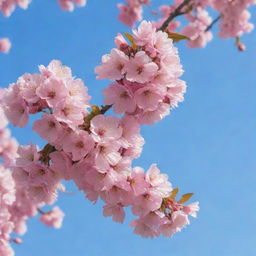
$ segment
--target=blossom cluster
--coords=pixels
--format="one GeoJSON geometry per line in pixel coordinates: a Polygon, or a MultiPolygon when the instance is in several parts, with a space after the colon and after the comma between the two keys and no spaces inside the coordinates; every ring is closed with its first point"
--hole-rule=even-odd
{"type": "MultiPolygon", "coordinates": [[[[10,242],[21,243],[20,238],[11,238],[11,234],[14,232],[20,235],[24,234],[26,231],[26,222],[29,217],[36,215],[39,207],[44,206],[41,202],[38,204],[31,200],[28,193],[21,184],[22,184],[21,176],[17,175],[17,167],[14,168],[14,166],[24,163],[24,159],[20,161],[18,157],[22,147],[18,149],[18,144],[16,140],[10,136],[10,130],[6,127],[8,122],[3,109],[3,99],[5,94],[3,90],[0,90],[0,155],[1,159],[0,170],[0,256],[10,256],[15,255],[10,245],[10,242]]],[[[62,223],[63,214],[59,208],[54,208],[53,210],[41,216],[41,221],[49,226],[57,227],[62,223]],[[58,214],[56,216],[56,209],[58,214]],[[47,214],[47,217],[43,216],[47,214]]]]}
{"type": "MultiPolygon", "coordinates": [[[[58,61],[53,61],[47,66],[39,66],[40,74],[23,74],[15,84],[11,84],[4,94],[4,109],[8,120],[16,126],[23,127],[27,124],[30,114],[42,113],[40,119],[33,124],[33,130],[48,142],[45,147],[40,151],[36,145],[19,146],[18,155],[12,168],[13,174],[20,189],[26,193],[26,197],[32,204],[38,206],[55,203],[59,190],[64,190],[61,180],[72,180],[91,202],[96,202],[99,198],[105,202],[103,209],[104,216],[111,216],[115,222],[123,222],[125,217],[124,208],[130,206],[133,213],[138,218],[131,223],[134,228],[134,232],[145,237],[153,237],[161,235],[171,236],[189,223],[188,216],[195,216],[199,209],[198,202],[187,205],[183,205],[187,200],[176,201],[173,189],[167,175],[161,174],[156,165],[152,165],[146,173],[141,167],[132,167],[132,161],[140,156],[144,140],[140,133],[140,124],[152,123],[161,119],[168,113],[170,108],[176,106],[178,102],[183,100],[183,94],[185,90],[185,82],[179,80],[182,70],[177,51],[166,33],[155,30],[151,23],[142,22],[138,30],[134,30],[132,36],[128,36],[133,44],[131,47],[120,34],[116,39],[117,49],[113,49],[110,55],[103,56],[103,65],[96,68],[100,78],[106,78],[116,80],[111,86],[104,91],[105,99],[110,105],[102,107],[93,106],[89,104],[90,97],[82,80],[73,78],[70,68],[64,66],[58,61]],[[120,117],[104,115],[111,105],[116,113],[124,114],[120,117]]],[[[63,214],[59,212],[58,208],[54,208],[50,214],[44,214],[40,219],[46,224],[59,228],[63,214]]]]}
{"type": "Polygon", "coordinates": [[[174,47],[172,39],[168,38],[168,34],[161,31],[156,31],[156,28],[149,22],[143,21],[138,28],[138,30],[134,30],[132,35],[126,34],[132,44],[131,47],[121,34],[117,36],[115,41],[117,48],[112,49],[110,53],[102,57],[102,65],[96,67],[95,71],[98,75],[97,79],[105,79],[116,80],[110,86],[103,91],[105,98],[105,104],[112,105],[115,113],[133,116],[141,124],[152,124],[160,120],[169,114],[171,108],[176,107],[179,102],[183,101],[183,95],[186,90],[186,85],[184,81],[179,79],[183,72],[178,53],[177,48],[174,47]]]}
{"type": "Polygon", "coordinates": [[[212,40],[213,36],[211,31],[207,29],[213,21],[208,12],[204,9],[200,7],[197,7],[195,12],[194,15],[191,13],[187,14],[186,16],[189,21],[189,24],[182,29],[181,33],[185,35],[189,38],[188,42],[188,46],[192,48],[199,47],[205,47],[208,42],[212,40]]]}
{"type": "Polygon", "coordinates": [[[12,139],[10,131],[7,127],[8,121],[5,115],[4,110],[2,107],[2,103],[3,99],[5,93],[3,89],[0,89],[0,157],[4,160],[0,163],[5,167],[9,167],[13,162],[13,158],[14,160],[17,155],[16,150],[17,152],[18,145],[17,141],[13,138],[12,139]]]}
{"type": "MultiPolygon", "coordinates": [[[[256,0],[189,0],[191,1],[186,0],[186,3],[177,16],[181,14],[188,20],[188,24],[184,25],[180,30],[181,33],[189,37],[188,46],[193,48],[196,47],[204,47],[208,42],[212,40],[212,34],[209,30],[214,20],[209,14],[210,10],[217,14],[218,19],[215,22],[220,19],[219,30],[219,36],[222,38],[232,37],[237,38],[241,36],[245,33],[251,32],[254,26],[249,21],[251,15],[248,9],[252,6],[256,4],[256,0]]],[[[158,21],[154,23],[157,28],[161,27],[162,25],[167,19],[181,4],[185,2],[184,0],[174,0],[171,5],[164,5],[160,7],[161,18],[158,21]]],[[[182,23],[173,19],[168,25],[167,29],[171,32],[175,32],[181,27],[182,23]]],[[[123,18],[121,19],[121,21],[130,26],[132,26],[137,20],[135,19],[129,23],[123,18]]],[[[128,11],[131,13],[136,9],[134,8],[128,11]]],[[[140,19],[141,17],[141,11],[140,13],[140,19]]],[[[120,17],[126,17],[123,15],[120,17]]]]}
{"type": "Polygon", "coordinates": [[[58,2],[60,6],[63,10],[72,11],[74,10],[76,4],[78,7],[82,7],[86,5],[86,0],[58,0],[58,2]]]}
{"type": "Polygon", "coordinates": [[[256,0],[235,0],[231,1],[225,0],[215,0],[212,4],[213,8],[218,11],[221,15],[222,17],[220,25],[220,31],[219,33],[220,37],[224,38],[231,37],[237,37],[249,32],[254,28],[253,24],[248,22],[251,16],[251,15],[248,9],[250,6],[256,4],[256,0]]]}
{"type": "MultiPolygon", "coordinates": [[[[17,6],[23,9],[27,9],[32,0],[1,0],[0,3],[0,11],[4,16],[9,17],[15,9],[16,7],[17,6]]],[[[77,5],[79,7],[85,6],[86,4],[86,0],[57,0],[60,6],[63,10],[72,11],[74,10],[75,5],[77,5]]]]}
{"type": "Polygon", "coordinates": [[[16,7],[17,6],[23,9],[27,9],[29,4],[30,4],[31,0],[1,0],[0,3],[0,10],[4,16],[9,17],[15,9],[16,7]]]}
{"type": "Polygon", "coordinates": [[[6,169],[4,166],[0,165],[0,255],[6,256],[10,256],[13,255],[13,251],[9,243],[10,239],[10,235],[13,229],[13,224],[11,221],[11,214],[9,210],[9,208],[13,203],[15,200],[15,184],[12,177],[10,170],[6,169]]]}
{"type": "Polygon", "coordinates": [[[126,0],[126,3],[124,4],[119,3],[118,6],[119,10],[120,8],[119,20],[121,21],[128,26],[133,26],[137,21],[141,21],[142,19],[143,5],[148,5],[150,4],[150,0],[126,0]]]}
{"type": "MultiPolygon", "coordinates": [[[[6,127],[8,123],[7,119],[2,108],[2,104],[0,104],[0,155],[1,159],[0,168],[0,255],[13,255],[13,251],[9,243],[10,239],[10,235],[12,231],[14,226],[11,220],[12,216],[10,212],[10,208],[16,199],[15,194],[15,183],[10,170],[7,168],[13,163],[13,159],[18,155],[16,153],[18,145],[15,139],[10,136],[10,130],[6,127]]],[[[3,90],[0,90],[0,103],[2,103],[3,94],[3,90]]]]}

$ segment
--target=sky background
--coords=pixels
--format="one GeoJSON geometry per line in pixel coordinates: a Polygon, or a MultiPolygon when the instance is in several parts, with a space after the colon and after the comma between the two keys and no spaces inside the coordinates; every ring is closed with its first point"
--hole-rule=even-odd
{"type": "MultiPolygon", "coordinates": [[[[194,192],[194,201],[200,201],[201,209],[197,219],[191,219],[191,225],[171,238],[144,239],[134,234],[129,226],[131,218],[130,213],[124,224],[114,223],[111,219],[102,216],[102,203],[92,204],[71,184],[66,185],[73,194],[60,194],[58,204],[64,210],[66,215],[62,229],[56,230],[44,226],[35,217],[28,222],[29,231],[23,238],[23,244],[14,246],[17,256],[153,256],[256,256],[256,113],[256,86],[255,82],[256,32],[242,37],[247,46],[247,51],[240,53],[234,46],[234,40],[221,40],[217,37],[204,49],[191,50],[182,43],[178,45],[181,59],[185,72],[183,79],[187,82],[188,88],[184,102],[167,117],[156,125],[142,127],[142,133],[146,141],[142,155],[135,163],[146,169],[153,163],[157,163],[162,172],[168,174],[174,187],[179,187],[182,193],[194,192]]],[[[89,0],[86,8],[77,8],[73,13],[63,12],[54,0],[34,0],[26,11],[17,9],[9,19],[0,17],[0,37],[9,36],[13,44],[10,54],[0,56],[0,86],[5,87],[26,72],[32,73],[38,72],[37,65],[42,64],[47,65],[52,59],[58,59],[71,68],[75,76],[83,79],[89,90],[94,104],[102,104],[101,90],[108,85],[109,81],[96,81],[93,67],[99,64],[102,55],[109,52],[114,45],[113,38],[119,32],[130,32],[129,28],[117,21],[118,12],[116,5],[119,0],[89,0]]],[[[11,127],[13,134],[22,145],[31,141],[43,147],[44,143],[32,130],[31,123],[24,129],[11,127]]],[[[171,3],[166,0],[153,0],[152,8],[146,10],[146,18],[151,19],[149,11],[164,3],[171,3]]],[[[256,23],[256,14],[252,19],[256,23]]]]}

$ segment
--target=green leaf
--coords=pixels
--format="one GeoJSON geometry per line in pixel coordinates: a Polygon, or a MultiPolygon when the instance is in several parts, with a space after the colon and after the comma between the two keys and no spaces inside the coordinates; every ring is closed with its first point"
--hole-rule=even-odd
{"type": "Polygon", "coordinates": [[[136,50],[137,49],[137,45],[135,44],[134,39],[132,35],[128,33],[124,33],[124,34],[127,38],[131,44],[134,50],[135,49],[136,50]]]}
{"type": "Polygon", "coordinates": [[[182,40],[189,40],[189,37],[188,37],[184,35],[179,33],[166,31],[166,34],[167,32],[169,38],[171,38],[174,42],[178,42],[182,40]]]}
{"type": "Polygon", "coordinates": [[[175,198],[179,191],[179,188],[174,188],[176,189],[173,189],[171,194],[169,198],[171,199],[175,199],[175,198]]]}
{"type": "Polygon", "coordinates": [[[188,194],[183,194],[181,198],[178,202],[180,204],[186,203],[193,195],[195,193],[186,193],[188,194]]]}

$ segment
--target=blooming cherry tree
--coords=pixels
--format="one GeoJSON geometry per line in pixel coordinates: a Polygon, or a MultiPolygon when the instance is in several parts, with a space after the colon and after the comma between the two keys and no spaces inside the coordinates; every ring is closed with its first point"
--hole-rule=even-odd
{"type": "MultiPolygon", "coordinates": [[[[188,193],[177,198],[179,189],[173,187],[166,174],[161,173],[156,164],[152,164],[147,170],[133,164],[134,160],[140,157],[144,143],[144,139],[140,132],[141,125],[153,125],[168,115],[183,101],[187,83],[182,79],[183,69],[175,43],[183,39],[187,41],[189,47],[204,47],[212,38],[211,28],[216,22],[220,22],[219,36],[223,38],[234,37],[239,50],[246,49],[239,39],[243,34],[252,30],[253,26],[249,21],[250,16],[248,8],[256,2],[252,0],[175,0],[168,6],[160,6],[161,17],[156,21],[142,21],[142,7],[150,4],[150,0],[128,0],[124,3],[117,5],[120,10],[119,20],[134,29],[129,33],[118,34],[114,40],[115,47],[102,57],[100,65],[95,68],[96,78],[110,80],[109,86],[103,90],[104,105],[96,106],[91,104],[87,88],[82,80],[73,76],[71,69],[57,60],[51,61],[48,66],[39,65],[39,72],[34,74],[26,73],[6,89],[0,91],[0,155],[2,159],[0,167],[0,255],[9,256],[14,255],[10,242],[21,243],[21,239],[14,234],[23,235],[26,231],[26,221],[39,213],[41,222],[50,227],[60,228],[65,214],[57,205],[45,212],[44,206],[51,206],[57,202],[59,192],[66,191],[62,181],[73,181],[86,198],[93,203],[99,200],[104,201],[103,214],[117,222],[123,222],[126,214],[125,209],[129,206],[135,217],[130,224],[136,234],[148,238],[160,236],[170,237],[190,223],[189,216],[196,217],[199,210],[199,202],[187,203],[194,193],[188,193]],[[25,127],[33,113],[38,118],[33,124],[33,129],[46,143],[42,149],[32,143],[28,145],[20,145],[11,136],[7,126],[8,122],[21,128],[25,127]],[[182,14],[189,23],[185,25],[175,18],[182,14]],[[217,12],[218,16],[214,19],[208,14],[209,7],[217,12]],[[109,109],[113,109],[114,115],[109,115],[109,109]],[[137,28],[134,23],[141,21],[137,28]]],[[[26,9],[31,1],[0,0],[0,11],[8,17],[17,6],[26,9]]],[[[87,3],[83,0],[58,0],[62,9],[73,11],[74,5],[83,6],[87,3]]],[[[0,52],[7,53],[12,45],[6,37],[0,40],[0,52]]]]}
{"type": "MultiPolygon", "coordinates": [[[[12,205],[17,211],[9,210],[13,227],[8,233],[12,231],[22,235],[25,231],[25,222],[29,216],[33,216],[38,212],[42,214],[40,220],[47,225],[59,228],[64,215],[58,207],[49,212],[45,212],[41,209],[45,204],[50,205],[56,202],[59,190],[64,190],[61,180],[73,180],[79,188],[91,202],[96,202],[99,198],[105,202],[103,209],[104,216],[111,216],[115,222],[123,222],[125,215],[124,207],[131,206],[133,214],[138,217],[131,224],[135,233],[145,237],[153,237],[161,235],[171,236],[189,223],[188,215],[195,216],[199,208],[197,202],[189,205],[182,205],[189,199],[192,194],[186,194],[177,202],[175,198],[178,189],[173,189],[167,175],[161,173],[154,163],[146,172],[140,167],[132,167],[132,161],[140,156],[144,140],[140,133],[140,124],[152,124],[160,120],[165,116],[182,100],[186,87],[185,82],[179,79],[182,70],[177,51],[167,33],[156,30],[150,22],[143,21],[137,30],[133,31],[134,42],[132,46],[119,34],[115,40],[118,48],[112,50],[110,55],[104,55],[102,65],[95,69],[101,79],[111,77],[115,82],[105,89],[104,94],[109,104],[101,107],[91,106],[89,102],[90,98],[82,80],[73,78],[71,71],[68,67],[62,65],[60,61],[52,61],[47,67],[40,66],[40,74],[25,74],[14,84],[2,93],[2,106],[7,119],[15,125],[21,127],[25,127],[29,119],[30,114],[42,113],[41,118],[34,123],[33,130],[49,143],[41,150],[34,144],[18,147],[14,162],[10,165],[14,184],[19,192],[12,205]],[[122,114],[121,118],[105,115],[107,110],[113,106],[115,112],[122,114]],[[117,69],[113,63],[121,63],[122,69],[117,69]],[[127,100],[133,103],[127,108],[127,100]]],[[[4,246],[11,240],[7,238],[4,246]]]]}

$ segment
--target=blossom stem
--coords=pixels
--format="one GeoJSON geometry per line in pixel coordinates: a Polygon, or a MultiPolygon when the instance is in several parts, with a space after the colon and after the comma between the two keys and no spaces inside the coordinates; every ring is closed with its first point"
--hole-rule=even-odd
{"type": "Polygon", "coordinates": [[[39,212],[42,216],[43,215],[47,213],[45,212],[39,208],[37,208],[38,214],[39,212]]]}
{"type": "Polygon", "coordinates": [[[221,19],[221,15],[218,15],[220,16],[216,17],[206,29],[205,32],[209,31],[213,26],[213,25],[221,19]]]}
{"type": "Polygon", "coordinates": [[[45,145],[43,149],[43,151],[42,149],[39,153],[41,154],[40,161],[45,164],[48,165],[49,165],[50,157],[49,158],[50,153],[55,152],[56,150],[56,148],[50,144],[49,143],[45,145]]]}
{"type": "Polygon", "coordinates": [[[190,3],[192,1],[190,0],[185,0],[174,10],[176,11],[172,12],[162,25],[159,29],[160,30],[165,31],[165,30],[168,26],[171,21],[176,17],[185,13],[182,11],[183,7],[184,7],[190,3]]]}
{"type": "Polygon", "coordinates": [[[100,112],[102,113],[100,114],[105,114],[112,106],[113,105],[104,105],[106,106],[102,106],[100,112]]]}

